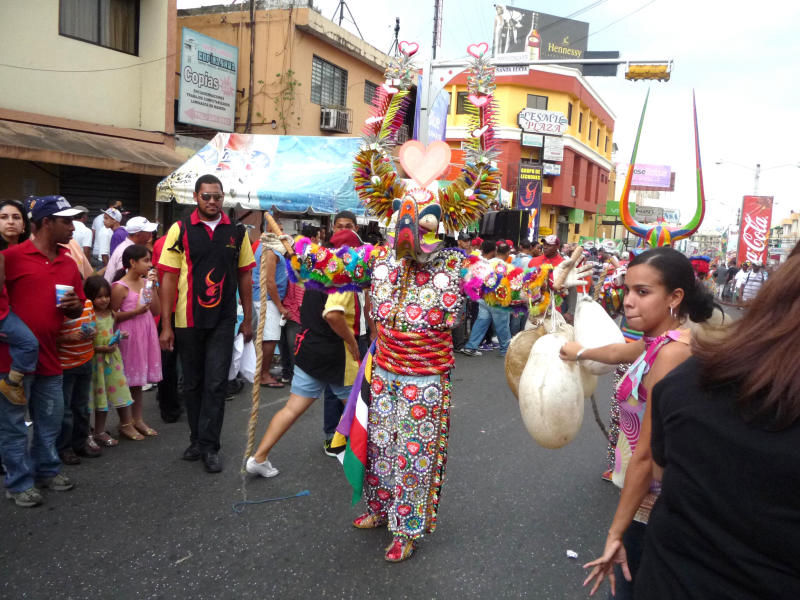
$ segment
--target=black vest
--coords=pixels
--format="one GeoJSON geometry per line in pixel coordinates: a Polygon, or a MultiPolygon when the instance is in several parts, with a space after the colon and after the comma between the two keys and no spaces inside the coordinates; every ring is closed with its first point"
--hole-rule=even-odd
{"type": "Polygon", "coordinates": [[[178,240],[171,250],[183,251],[188,269],[187,312],[187,326],[205,329],[214,328],[223,321],[229,321],[232,327],[236,317],[237,307],[236,295],[238,284],[238,264],[241,245],[246,231],[242,225],[227,224],[220,222],[214,229],[213,236],[209,237],[207,227],[201,223],[193,225],[188,217],[179,222],[180,230],[178,240]]]}

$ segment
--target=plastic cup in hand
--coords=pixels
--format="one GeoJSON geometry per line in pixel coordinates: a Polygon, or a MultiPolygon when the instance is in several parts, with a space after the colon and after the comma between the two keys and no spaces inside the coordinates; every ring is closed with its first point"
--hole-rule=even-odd
{"type": "Polygon", "coordinates": [[[74,291],[74,287],[70,285],[57,284],[55,285],[56,299],[56,305],[60,307],[63,297],[68,293],[74,291]]]}

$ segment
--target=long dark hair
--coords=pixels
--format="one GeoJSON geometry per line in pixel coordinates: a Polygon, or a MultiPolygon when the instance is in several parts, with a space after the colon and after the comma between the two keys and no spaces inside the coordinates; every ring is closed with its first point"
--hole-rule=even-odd
{"type": "Polygon", "coordinates": [[[129,268],[131,261],[137,261],[142,259],[149,255],[150,251],[146,246],[135,244],[131,244],[124,249],[122,256],[122,268],[118,269],[114,276],[113,281],[117,281],[121,279],[129,268]]]}
{"type": "Polygon", "coordinates": [[[722,337],[699,337],[693,340],[693,354],[697,356],[701,365],[701,380],[708,387],[734,383],[738,408],[746,421],[766,422],[770,428],[778,430],[789,427],[800,418],[800,353],[797,340],[797,328],[800,323],[800,252],[794,252],[759,289],[755,302],[751,303],[741,319],[732,324],[722,337]]]}
{"type": "MultiPolygon", "coordinates": [[[[30,237],[31,231],[31,225],[27,215],[27,210],[24,208],[22,203],[16,200],[10,199],[0,201],[0,210],[6,206],[11,206],[17,209],[21,213],[23,225],[23,230],[18,239],[18,243],[21,243],[25,241],[30,237]]],[[[8,248],[8,244],[5,239],[0,236],[0,250],[4,250],[8,248]]]]}
{"type": "Polygon", "coordinates": [[[110,285],[104,277],[99,275],[92,275],[85,280],[84,285],[84,292],[87,298],[93,302],[104,290],[109,297],[111,296],[111,289],[110,285]]]}
{"type": "Polygon", "coordinates": [[[679,288],[683,290],[684,296],[677,310],[679,316],[687,316],[696,323],[704,322],[711,317],[714,307],[714,300],[712,295],[697,283],[694,271],[688,258],[678,251],[670,247],[659,247],[644,252],[635,257],[628,266],[628,270],[637,265],[645,264],[659,271],[662,283],[669,293],[679,288]]]}

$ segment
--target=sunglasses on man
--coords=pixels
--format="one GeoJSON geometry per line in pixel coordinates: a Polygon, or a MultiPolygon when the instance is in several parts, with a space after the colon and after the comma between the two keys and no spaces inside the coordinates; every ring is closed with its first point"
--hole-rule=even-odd
{"type": "Polygon", "coordinates": [[[223,198],[225,194],[219,193],[202,193],[198,196],[204,201],[208,201],[213,200],[217,201],[223,198]]]}

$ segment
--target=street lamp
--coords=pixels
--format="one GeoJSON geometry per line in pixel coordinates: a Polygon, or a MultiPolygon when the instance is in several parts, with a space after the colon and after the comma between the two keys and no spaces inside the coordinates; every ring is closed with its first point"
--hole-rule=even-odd
{"type": "Polygon", "coordinates": [[[780,168],[791,167],[800,168],[800,162],[796,163],[791,163],[767,167],[762,169],[761,164],[756,162],[755,168],[731,161],[719,160],[715,161],[715,165],[722,165],[726,164],[735,166],[749,170],[754,173],[753,195],[757,196],[759,187],[760,175],[762,171],[771,170],[780,168]]]}

